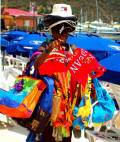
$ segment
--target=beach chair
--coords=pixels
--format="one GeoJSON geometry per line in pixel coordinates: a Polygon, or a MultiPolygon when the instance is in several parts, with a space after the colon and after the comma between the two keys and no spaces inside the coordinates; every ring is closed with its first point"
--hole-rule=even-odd
{"type": "Polygon", "coordinates": [[[24,57],[23,58],[19,56],[16,56],[16,58],[12,56],[9,55],[5,56],[5,57],[4,61],[5,59],[4,64],[5,62],[4,66],[9,66],[14,68],[18,68],[16,69],[23,71],[26,65],[26,63],[27,63],[29,59],[24,57]]]}
{"type": "Polygon", "coordinates": [[[119,135],[116,133],[112,132],[108,131],[110,132],[106,131],[105,132],[99,131],[99,132],[92,130],[86,130],[86,134],[87,133],[91,136],[93,137],[92,141],[91,140],[90,138],[89,141],[92,142],[96,142],[98,141],[96,140],[101,140],[103,142],[120,142],[120,135],[119,135]]]}
{"type": "MultiPolygon", "coordinates": [[[[118,112],[117,113],[113,119],[106,124],[105,124],[102,126],[95,126],[94,125],[93,130],[87,129],[85,131],[87,134],[87,136],[89,140],[89,142],[96,142],[100,140],[102,141],[100,142],[120,142],[120,130],[116,127],[114,121],[115,123],[116,118],[119,116],[120,112],[120,111],[118,112]]],[[[120,118],[119,119],[120,121],[120,118]]]]}

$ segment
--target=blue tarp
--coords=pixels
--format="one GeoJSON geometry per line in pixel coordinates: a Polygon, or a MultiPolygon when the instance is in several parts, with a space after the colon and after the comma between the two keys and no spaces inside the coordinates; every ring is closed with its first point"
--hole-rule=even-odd
{"type": "Polygon", "coordinates": [[[16,43],[24,38],[26,38],[24,37],[28,35],[24,35],[22,36],[21,36],[11,40],[10,43],[10,44],[14,43],[12,44],[16,43]]]}

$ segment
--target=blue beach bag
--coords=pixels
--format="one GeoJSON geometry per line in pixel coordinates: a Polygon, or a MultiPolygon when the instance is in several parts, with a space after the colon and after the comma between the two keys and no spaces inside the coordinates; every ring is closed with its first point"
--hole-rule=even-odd
{"type": "Polygon", "coordinates": [[[93,81],[96,93],[97,101],[93,102],[92,103],[91,116],[90,121],[92,121],[92,123],[97,123],[95,124],[104,123],[112,119],[115,111],[115,104],[112,98],[108,93],[105,88],[103,88],[101,84],[96,77],[95,79],[94,77],[93,81]]]}

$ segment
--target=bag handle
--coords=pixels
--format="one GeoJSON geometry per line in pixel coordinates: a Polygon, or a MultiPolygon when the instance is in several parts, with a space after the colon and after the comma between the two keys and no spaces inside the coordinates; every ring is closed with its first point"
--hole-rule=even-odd
{"type": "MultiPolygon", "coordinates": [[[[93,81],[96,93],[98,99],[98,97],[100,97],[99,93],[101,86],[101,85],[97,78],[94,78],[93,81]]],[[[89,126],[89,127],[93,127],[92,117],[93,113],[93,109],[94,107],[98,102],[98,100],[94,102],[91,107],[90,117],[88,122],[89,126]]],[[[95,72],[92,72],[92,75],[95,75],[95,72]]],[[[101,97],[102,97],[102,96],[101,95],[101,97]]]]}
{"type": "MultiPolygon", "coordinates": [[[[94,77],[93,81],[96,93],[97,97],[97,98],[101,98],[103,96],[102,93],[102,88],[101,84],[96,77],[95,79],[94,77]]],[[[95,72],[91,73],[94,75],[95,75],[95,72]]]]}
{"type": "MultiPolygon", "coordinates": [[[[92,127],[93,125],[92,121],[93,109],[96,104],[99,103],[99,99],[103,97],[103,92],[102,91],[103,89],[101,84],[97,78],[95,77],[93,80],[94,85],[97,98],[97,100],[92,104],[90,116],[89,120],[88,124],[89,122],[89,127],[92,127]]],[[[92,75],[95,75],[95,72],[92,72],[92,75]]]]}
{"type": "Polygon", "coordinates": [[[89,126],[89,127],[93,127],[92,117],[93,113],[93,109],[94,107],[98,102],[98,100],[94,102],[91,107],[90,117],[88,122],[89,126]]]}
{"type": "MultiPolygon", "coordinates": [[[[37,52],[33,53],[33,54],[30,59],[30,60],[27,64],[22,74],[24,76],[29,76],[30,72],[31,69],[34,64],[35,58],[37,55],[41,55],[43,53],[41,52],[37,52]]],[[[35,73],[36,72],[38,71],[36,69],[34,72],[35,77],[36,78],[37,73],[35,73]]]]}
{"type": "Polygon", "coordinates": [[[30,60],[37,55],[41,55],[43,53],[41,52],[37,52],[33,53],[33,54],[30,59],[30,60]]]}

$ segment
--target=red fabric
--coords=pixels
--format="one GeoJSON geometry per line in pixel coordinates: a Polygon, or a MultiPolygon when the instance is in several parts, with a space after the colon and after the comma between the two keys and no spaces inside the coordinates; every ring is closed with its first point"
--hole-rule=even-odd
{"type": "Polygon", "coordinates": [[[44,63],[39,67],[39,71],[40,75],[51,75],[56,72],[66,72],[68,69],[69,68],[65,65],[68,65],[64,62],[67,62],[69,56],[70,58],[70,56],[68,53],[66,58],[65,56],[65,51],[53,51],[55,52],[51,52],[53,53],[49,55],[48,56],[44,63]]]}
{"type": "Polygon", "coordinates": [[[64,8],[64,11],[67,11],[67,8],[64,8]]]}
{"type": "Polygon", "coordinates": [[[77,83],[73,78],[71,78],[70,85],[70,93],[71,101],[73,101],[73,98],[75,94],[77,83]]]}
{"type": "Polygon", "coordinates": [[[89,75],[90,73],[91,77],[98,77],[102,75],[106,69],[98,63],[94,56],[87,51],[83,49],[77,48],[74,53],[70,60],[68,65],[71,75],[74,79],[75,80],[80,82],[83,86],[84,88],[88,78],[88,73],[89,75]],[[92,75],[91,74],[93,72],[97,73],[94,76],[92,75]]]}
{"type": "Polygon", "coordinates": [[[89,73],[92,78],[101,76],[104,72],[106,69],[98,63],[94,56],[87,51],[83,49],[77,48],[72,56],[66,51],[57,51],[51,52],[53,53],[49,55],[43,64],[39,67],[39,71],[41,75],[51,75],[56,72],[64,72],[68,70],[70,71],[72,79],[79,82],[85,87],[88,77],[88,75],[89,73]],[[94,71],[96,74],[93,76],[91,73],[94,71]],[[67,61],[68,61],[68,63],[64,63],[67,61]],[[66,55],[67,52],[67,57],[66,55]]]}

